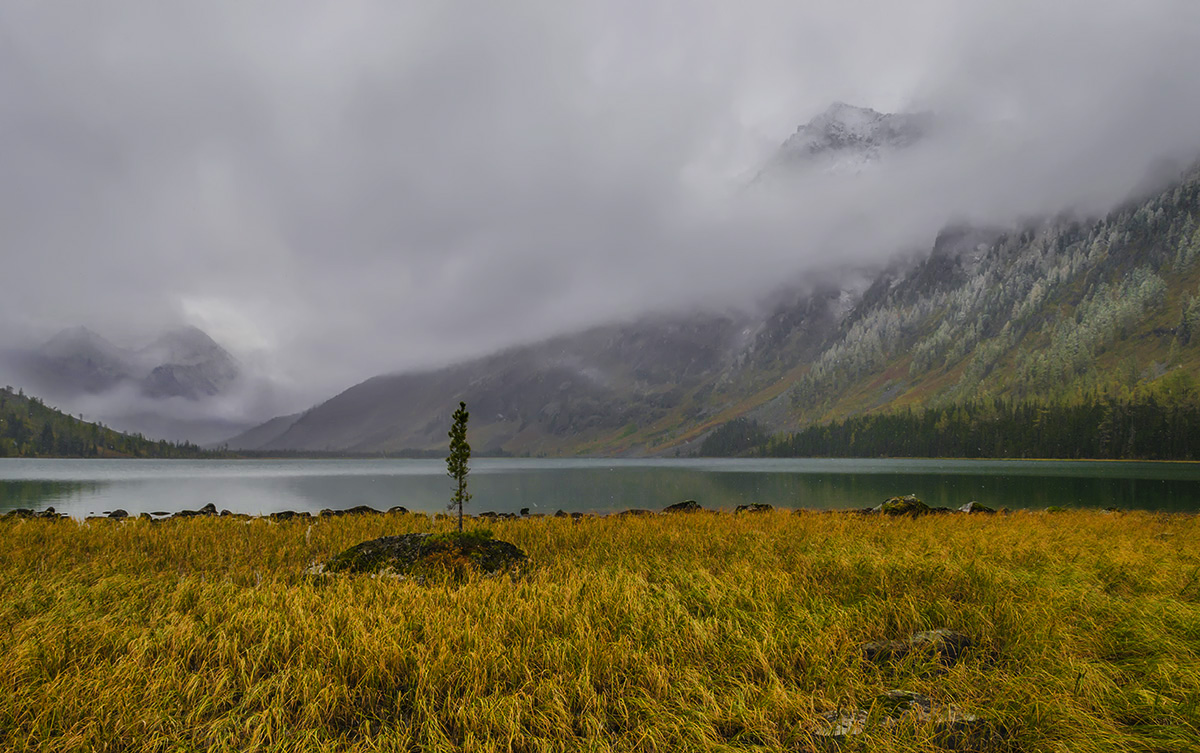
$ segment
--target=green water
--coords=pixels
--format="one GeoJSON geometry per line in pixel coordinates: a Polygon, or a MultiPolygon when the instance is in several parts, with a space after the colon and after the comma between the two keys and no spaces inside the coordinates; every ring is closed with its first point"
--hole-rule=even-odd
{"type": "MultiPolygon", "coordinates": [[[[823,509],[872,506],[888,496],[914,493],[931,505],[959,506],[972,499],[994,507],[1041,509],[1049,506],[1200,511],[1200,464],[1051,461],[723,459],[659,460],[551,460],[479,459],[472,462],[468,485],[474,497],[468,509],[473,512],[565,511],[610,512],[633,508],[659,509],[682,499],[695,499],[707,508],[730,508],[750,502],[765,502],[779,507],[823,509]]],[[[443,460],[314,460],[248,461],[55,460],[0,459],[0,510],[51,507],[80,517],[120,508],[130,513],[195,509],[212,502],[220,509],[256,514],[366,505],[383,509],[399,504],[416,511],[440,512],[450,497],[452,480],[446,477],[443,460]]]]}

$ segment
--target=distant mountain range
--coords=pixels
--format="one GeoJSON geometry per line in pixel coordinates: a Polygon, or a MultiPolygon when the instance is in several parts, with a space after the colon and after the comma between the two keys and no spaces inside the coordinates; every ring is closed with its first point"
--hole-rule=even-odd
{"type": "Polygon", "coordinates": [[[7,351],[3,359],[12,376],[31,391],[81,413],[86,404],[89,414],[125,431],[141,433],[151,438],[177,441],[212,442],[251,426],[251,421],[226,420],[212,416],[207,409],[213,400],[228,395],[240,387],[246,378],[237,360],[203,331],[192,326],[169,330],[141,348],[123,348],[84,326],[62,330],[41,346],[7,351]]]}
{"type": "MultiPolygon", "coordinates": [[[[986,397],[1066,403],[1101,390],[1125,390],[1177,373],[1197,376],[1200,366],[1200,263],[1200,172],[1175,169],[1169,180],[1103,217],[1052,217],[1008,228],[948,226],[926,253],[874,268],[847,269],[779,291],[759,313],[682,313],[605,326],[432,371],[382,376],[365,381],[299,415],[280,417],[227,441],[232,449],[372,452],[444,448],[449,416],[460,399],[471,409],[471,441],[479,452],[623,455],[689,453],[714,430],[735,419],[751,420],[764,431],[781,432],[847,416],[914,407],[945,406],[986,397]]],[[[838,104],[797,130],[759,177],[782,171],[858,170],[925,139],[935,124],[932,114],[892,115],[838,104]]]]}
{"type": "Polygon", "coordinates": [[[18,354],[17,361],[19,367],[38,389],[55,394],[100,394],[126,385],[149,398],[181,397],[190,400],[198,400],[220,394],[237,380],[240,374],[239,365],[235,358],[202,331],[192,326],[168,331],[144,347],[134,350],[119,347],[86,327],[80,326],[61,331],[40,347],[18,354]]]}

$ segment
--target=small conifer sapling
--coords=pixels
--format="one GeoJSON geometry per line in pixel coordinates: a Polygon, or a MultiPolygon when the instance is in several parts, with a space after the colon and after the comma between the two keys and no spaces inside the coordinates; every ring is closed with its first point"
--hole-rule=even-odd
{"type": "Polygon", "coordinates": [[[467,491],[466,477],[469,471],[468,463],[471,453],[471,449],[466,437],[467,425],[469,416],[465,402],[460,402],[459,407],[452,416],[452,425],[449,432],[449,454],[447,458],[447,474],[456,481],[456,487],[449,506],[452,511],[457,506],[459,532],[463,531],[463,505],[470,500],[471,496],[467,491]]]}

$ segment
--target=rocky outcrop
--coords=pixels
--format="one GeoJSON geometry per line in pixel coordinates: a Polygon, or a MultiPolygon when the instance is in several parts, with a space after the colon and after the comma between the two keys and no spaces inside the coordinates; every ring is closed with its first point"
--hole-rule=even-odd
{"type": "MultiPolygon", "coordinates": [[[[344,509],[323,509],[317,514],[321,517],[330,517],[350,515],[375,515],[382,514],[382,512],[374,508],[364,505],[361,505],[350,508],[344,509]]],[[[397,508],[390,508],[389,513],[397,509],[397,508]]],[[[407,512],[406,508],[398,508],[403,511],[407,512]]]]}
{"type": "Polygon", "coordinates": [[[67,514],[57,513],[54,507],[47,507],[44,511],[38,512],[32,509],[24,508],[19,508],[9,511],[3,515],[6,518],[34,519],[57,520],[68,517],[67,514]]]}
{"type": "Polygon", "coordinates": [[[750,513],[756,513],[769,512],[775,509],[772,505],[765,503],[749,503],[751,504],[738,505],[735,510],[735,513],[741,513],[745,512],[750,513]]]}
{"type": "Polygon", "coordinates": [[[877,697],[869,708],[854,708],[825,715],[823,724],[813,730],[813,737],[828,749],[836,749],[852,744],[858,736],[921,726],[927,731],[930,743],[946,750],[963,751],[985,751],[995,749],[1006,737],[1006,731],[953,704],[940,703],[922,694],[898,690],[890,690],[877,697]]]}
{"type": "Polygon", "coordinates": [[[667,506],[663,510],[664,513],[683,513],[702,512],[704,509],[694,500],[688,500],[684,501],[667,506]]]}
{"type": "Polygon", "coordinates": [[[276,521],[286,521],[301,518],[308,519],[312,516],[306,511],[299,512],[288,510],[271,513],[269,519],[276,521]]]}
{"type": "Polygon", "coordinates": [[[902,497],[892,497],[886,500],[877,507],[872,511],[887,516],[905,516],[914,517],[928,514],[934,511],[914,495],[909,495],[902,497]]]}
{"type": "Polygon", "coordinates": [[[958,508],[959,512],[971,514],[977,514],[981,513],[986,514],[994,514],[996,511],[976,501],[971,501],[958,508]]]}
{"type": "Polygon", "coordinates": [[[948,666],[957,662],[964,652],[973,645],[971,638],[961,633],[946,629],[935,629],[916,633],[901,640],[873,642],[862,644],[859,648],[864,659],[877,664],[901,662],[913,656],[935,659],[948,666]]]}
{"type": "Polygon", "coordinates": [[[183,510],[170,517],[177,518],[184,518],[208,516],[217,516],[218,512],[214,504],[210,503],[204,506],[199,510],[183,510]]]}

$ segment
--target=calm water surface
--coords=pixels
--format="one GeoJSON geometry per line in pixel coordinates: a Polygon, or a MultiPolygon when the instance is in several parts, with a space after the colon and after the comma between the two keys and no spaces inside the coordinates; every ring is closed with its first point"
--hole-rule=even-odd
{"type": "MultiPolygon", "coordinates": [[[[536,512],[572,511],[609,512],[632,508],[658,509],[682,499],[695,499],[707,508],[731,508],[743,503],[766,502],[779,507],[822,509],[872,506],[889,496],[914,493],[931,505],[958,506],[973,499],[996,508],[1088,507],[1182,511],[1200,511],[1200,464],[1054,461],[729,459],[647,460],[572,459],[566,460],[474,459],[469,477],[470,511],[516,512],[525,506],[536,512]]],[[[53,507],[79,517],[121,508],[131,513],[195,509],[212,502],[217,508],[254,514],[367,505],[382,509],[397,505],[428,512],[444,510],[452,485],[442,460],[247,460],[233,461],[0,459],[0,511],[21,507],[53,507]]]]}

